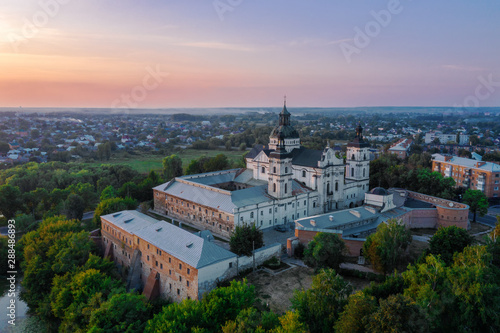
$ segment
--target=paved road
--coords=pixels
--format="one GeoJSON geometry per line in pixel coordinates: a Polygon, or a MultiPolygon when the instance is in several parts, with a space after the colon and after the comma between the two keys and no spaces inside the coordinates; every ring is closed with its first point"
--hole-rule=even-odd
{"type": "Polygon", "coordinates": [[[94,211],[90,211],[92,212],[87,212],[83,213],[82,221],[83,220],[92,219],[94,216],[94,211]]]}
{"type": "MultiPolygon", "coordinates": [[[[476,221],[476,222],[487,225],[491,227],[495,227],[497,220],[495,216],[490,215],[486,215],[482,217],[478,215],[477,214],[476,221]]],[[[469,213],[469,218],[472,222],[473,218],[473,214],[471,213],[469,213]]]]}

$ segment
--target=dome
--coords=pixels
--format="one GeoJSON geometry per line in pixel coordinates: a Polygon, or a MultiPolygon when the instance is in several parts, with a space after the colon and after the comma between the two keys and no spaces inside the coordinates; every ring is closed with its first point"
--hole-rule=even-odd
{"type": "Polygon", "coordinates": [[[291,126],[289,126],[279,125],[272,130],[270,137],[275,138],[282,139],[295,138],[299,138],[299,134],[297,130],[296,130],[291,126]]]}
{"type": "Polygon", "coordinates": [[[384,195],[382,196],[388,195],[387,189],[386,191],[384,188],[380,187],[375,187],[377,188],[373,188],[370,192],[371,194],[380,195],[384,195]]]}

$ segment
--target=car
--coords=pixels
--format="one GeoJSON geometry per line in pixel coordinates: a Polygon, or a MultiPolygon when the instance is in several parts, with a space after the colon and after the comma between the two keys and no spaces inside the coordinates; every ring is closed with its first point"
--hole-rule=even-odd
{"type": "Polygon", "coordinates": [[[274,227],[275,230],[281,232],[285,232],[287,231],[287,227],[284,225],[278,225],[274,227]]]}

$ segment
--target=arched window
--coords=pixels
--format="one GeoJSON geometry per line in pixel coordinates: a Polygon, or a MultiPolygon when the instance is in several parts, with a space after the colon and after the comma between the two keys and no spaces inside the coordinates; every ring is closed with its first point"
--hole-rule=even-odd
{"type": "Polygon", "coordinates": [[[285,184],[284,189],[284,193],[287,193],[287,184],[285,184]]]}
{"type": "Polygon", "coordinates": [[[286,166],[285,168],[285,174],[289,173],[288,172],[288,168],[286,166]]]}
{"type": "Polygon", "coordinates": [[[364,160],[366,160],[366,154],[364,154],[364,160]]]}
{"type": "Polygon", "coordinates": [[[354,177],[354,168],[351,168],[351,177],[354,177]]]}
{"type": "Polygon", "coordinates": [[[276,192],[276,183],[273,183],[273,192],[276,192]]]}
{"type": "Polygon", "coordinates": [[[363,177],[365,177],[366,173],[366,169],[363,169],[363,177]]]}
{"type": "Polygon", "coordinates": [[[336,182],[335,185],[335,191],[338,191],[338,182],[336,182]]]}
{"type": "Polygon", "coordinates": [[[352,155],[352,160],[356,159],[355,158],[355,155],[353,153],[352,155]]]}
{"type": "Polygon", "coordinates": [[[273,167],[273,173],[276,173],[276,167],[273,167]]]}
{"type": "Polygon", "coordinates": [[[306,177],[306,172],[304,169],[302,172],[302,177],[306,177]]]}
{"type": "Polygon", "coordinates": [[[261,173],[265,173],[265,167],[262,167],[261,169],[261,173]]]}
{"type": "Polygon", "coordinates": [[[327,183],[327,194],[330,193],[330,183],[327,183]]]}

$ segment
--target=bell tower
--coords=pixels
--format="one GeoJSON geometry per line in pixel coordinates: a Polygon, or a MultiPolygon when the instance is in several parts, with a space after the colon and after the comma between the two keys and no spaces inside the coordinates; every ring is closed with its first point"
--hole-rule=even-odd
{"type": "Polygon", "coordinates": [[[363,134],[362,136],[363,129],[359,123],[356,129],[356,135],[354,140],[348,144],[347,148],[346,157],[346,169],[345,176],[346,180],[349,180],[359,182],[360,185],[364,186],[366,190],[368,190],[369,176],[369,165],[370,159],[369,148],[369,144],[363,140],[363,134]]]}
{"type": "Polygon", "coordinates": [[[276,150],[270,153],[269,160],[268,194],[278,199],[288,198],[292,196],[292,178],[293,174],[292,169],[292,156],[286,149],[284,140],[281,134],[276,137],[278,141],[276,150]]]}

